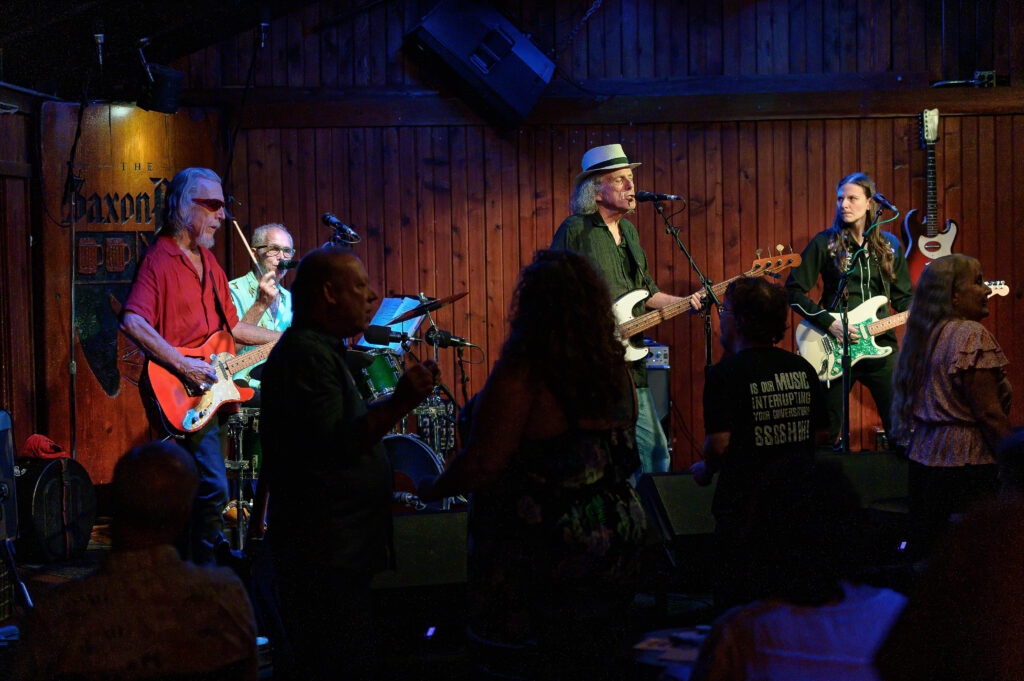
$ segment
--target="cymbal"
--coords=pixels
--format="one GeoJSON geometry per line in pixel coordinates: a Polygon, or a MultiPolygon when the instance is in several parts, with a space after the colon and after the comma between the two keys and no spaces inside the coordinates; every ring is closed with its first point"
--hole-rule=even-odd
{"type": "Polygon", "coordinates": [[[387,325],[403,322],[416,317],[443,307],[466,296],[468,292],[462,292],[443,298],[437,299],[423,303],[392,319],[387,325]]]}

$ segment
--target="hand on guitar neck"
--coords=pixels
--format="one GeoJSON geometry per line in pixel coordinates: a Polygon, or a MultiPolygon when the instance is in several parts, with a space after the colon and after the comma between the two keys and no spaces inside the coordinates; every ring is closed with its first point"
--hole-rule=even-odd
{"type": "MultiPolygon", "coordinates": [[[[837,319],[830,325],[829,329],[830,333],[838,340],[842,341],[843,337],[842,323],[841,319],[837,319]]],[[[848,323],[847,325],[851,342],[856,342],[860,340],[860,333],[858,329],[855,325],[848,323]]]]}

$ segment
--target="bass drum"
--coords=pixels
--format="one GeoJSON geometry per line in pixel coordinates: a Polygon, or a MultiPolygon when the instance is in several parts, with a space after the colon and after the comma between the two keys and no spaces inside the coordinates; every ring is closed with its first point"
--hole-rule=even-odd
{"type": "Polygon", "coordinates": [[[442,472],[444,465],[443,459],[415,435],[388,435],[382,439],[393,474],[393,490],[394,494],[393,513],[402,513],[425,510],[448,510],[450,501],[448,498],[428,504],[422,504],[416,496],[418,486],[430,479],[436,479],[442,472]]]}

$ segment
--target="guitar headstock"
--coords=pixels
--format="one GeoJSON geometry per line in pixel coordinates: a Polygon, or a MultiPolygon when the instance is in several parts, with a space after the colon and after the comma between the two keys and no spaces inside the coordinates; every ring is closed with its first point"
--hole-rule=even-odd
{"type": "Polygon", "coordinates": [[[924,109],[920,115],[920,126],[922,143],[925,147],[936,142],[938,138],[938,133],[939,113],[938,109],[924,109]]]}
{"type": "Polygon", "coordinates": [[[746,272],[746,276],[750,276],[775,275],[780,272],[791,267],[796,267],[800,265],[802,261],[800,254],[793,253],[785,254],[780,252],[777,256],[769,258],[759,258],[754,260],[750,269],[746,272]]]}
{"type": "Polygon", "coordinates": [[[996,296],[1006,296],[1010,293],[1009,287],[1003,279],[998,281],[988,281],[984,283],[991,289],[989,297],[996,296]]]}

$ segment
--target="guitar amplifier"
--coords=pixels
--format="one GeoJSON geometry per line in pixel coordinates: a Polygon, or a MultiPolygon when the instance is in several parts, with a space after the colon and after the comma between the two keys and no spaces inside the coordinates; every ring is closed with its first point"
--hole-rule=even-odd
{"type": "Polygon", "coordinates": [[[669,347],[644,339],[649,352],[645,359],[648,382],[658,419],[661,423],[664,431],[669,437],[670,413],[670,388],[671,384],[670,377],[669,347]]]}

